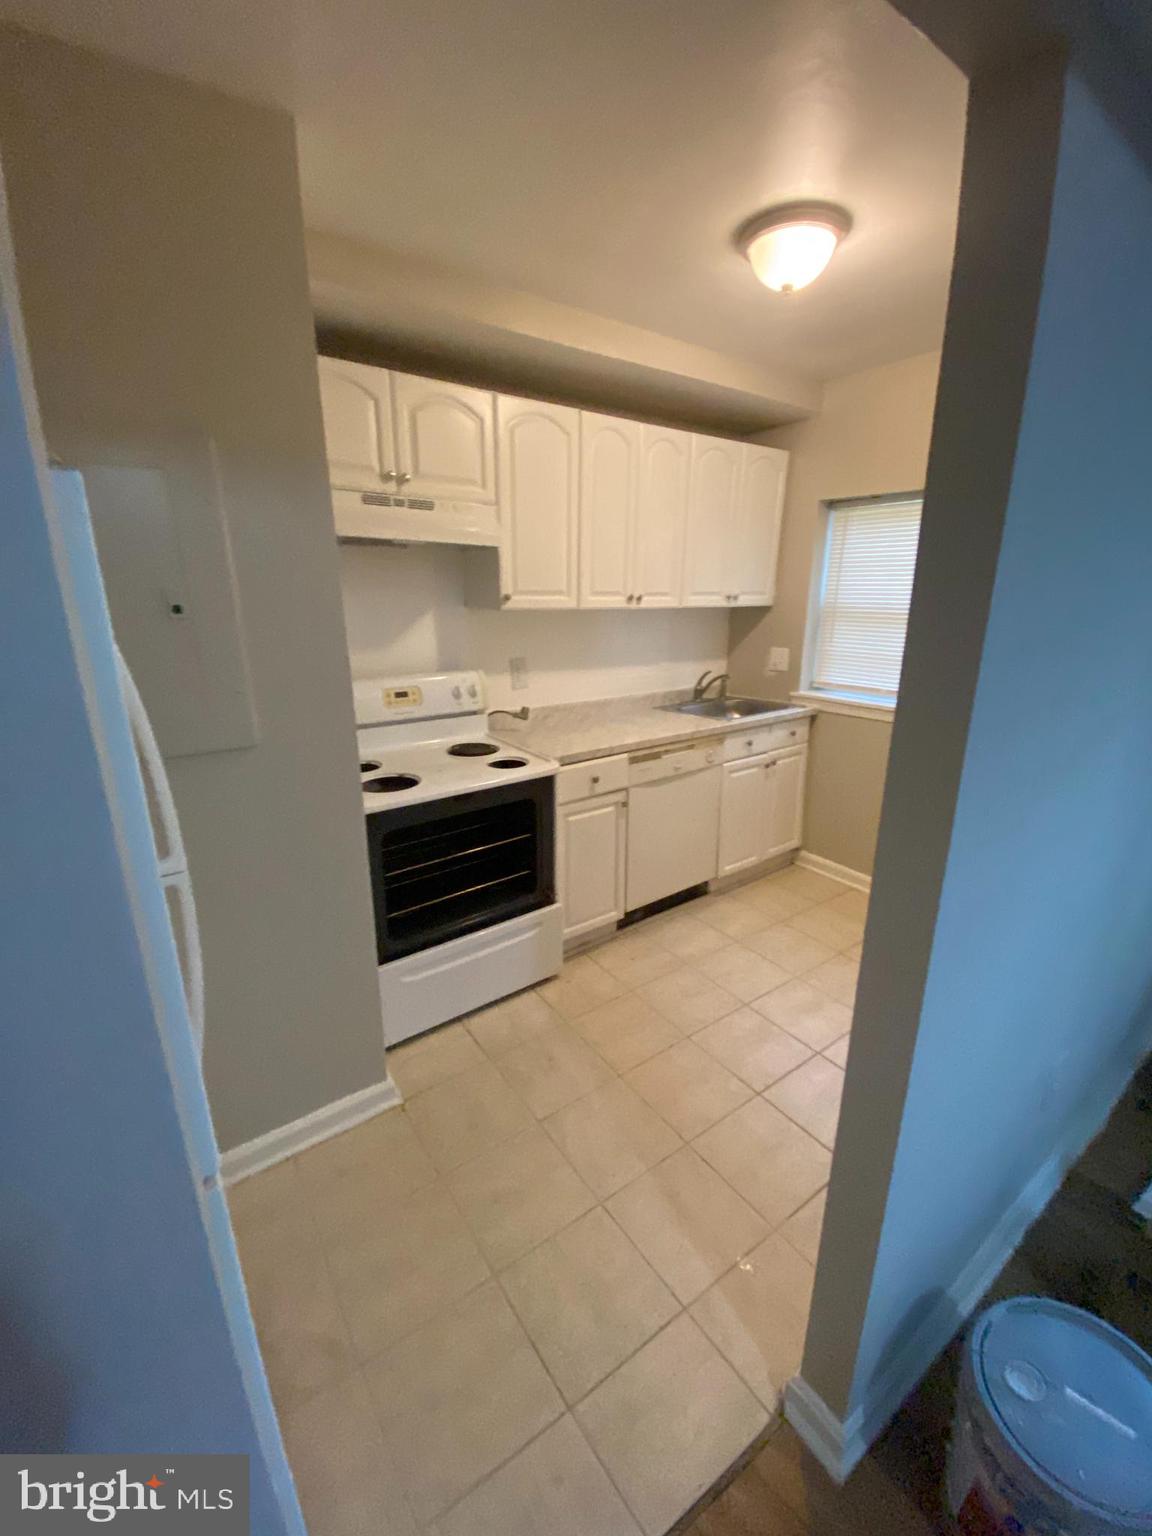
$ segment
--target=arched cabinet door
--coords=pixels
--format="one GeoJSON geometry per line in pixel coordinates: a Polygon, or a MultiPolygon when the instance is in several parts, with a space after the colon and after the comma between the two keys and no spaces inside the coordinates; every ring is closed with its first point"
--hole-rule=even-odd
{"type": "Polygon", "coordinates": [[[736,555],[734,582],[739,606],[771,606],[775,597],[777,566],[788,455],[785,451],[770,446],[749,444],[745,446],[735,522],[734,548],[736,555]]]}
{"type": "Polygon", "coordinates": [[[631,420],[584,411],[580,413],[580,602],[582,607],[623,607],[634,603],[638,590],[633,577],[632,551],[642,426],[631,420]]]}
{"type": "Polygon", "coordinates": [[[397,487],[398,466],[395,454],[389,372],[385,369],[321,356],[318,360],[321,399],[330,483],[333,489],[366,492],[394,492],[397,487]]]}
{"type": "Polygon", "coordinates": [[[650,607],[675,607],[681,602],[684,543],[693,437],[688,432],[654,425],[643,426],[640,480],[633,540],[633,586],[643,604],[650,607]]]}
{"type": "Polygon", "coordinates": [[[500,566],[501,582],[500,603],[505,608],[575,608],[578,604],[579,412],[572,408],[514,397],[498,396],[497,401],[501,534],[500,566]]]}
{"type": "Polygon", "coordinates": [[[694,435],[685,550],[683,598],[684,606],[726,606],[735,603],[736,585],[733,554],[737,501],[744,444],[730,440],[694,435]]]}
{"type": "Polygon", "coordinates": [[[406,374],[392,373],[400,491],[407,496],[490,504],[496,502],[496,475],[494,437],[494,397],[489,391],[406,374]]]}

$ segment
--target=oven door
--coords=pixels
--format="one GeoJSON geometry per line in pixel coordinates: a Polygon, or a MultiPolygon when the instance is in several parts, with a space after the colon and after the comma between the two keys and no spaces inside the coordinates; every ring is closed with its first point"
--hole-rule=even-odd
{"type": "Polygon", "coordinates": [[[371,813],[366,818],[377,940],[378,962],[382,964],[555,902],[554,862],[554,784],[550,776],[371,813]]]}

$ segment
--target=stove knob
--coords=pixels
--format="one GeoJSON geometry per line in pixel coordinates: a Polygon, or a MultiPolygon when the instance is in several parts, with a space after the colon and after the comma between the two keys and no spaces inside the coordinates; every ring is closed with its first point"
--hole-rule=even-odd
{"type": "Polygon", "coordinates": [[[468,694],[472,699],[476,699],[478,696],[478,691],[475,684],[470,684],[468,687],[468,694]]]}
{"type": "Polygon", "coordinates": [[[452,695],[454,699],[459,700],[462,698],[462,692],[460,686],[454,686],[452,690],[452,695]]]}

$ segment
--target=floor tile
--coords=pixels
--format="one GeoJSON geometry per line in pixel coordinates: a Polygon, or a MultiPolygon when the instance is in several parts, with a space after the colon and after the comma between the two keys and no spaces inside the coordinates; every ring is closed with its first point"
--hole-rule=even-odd
{"type": "Polygon", "coordinates": [[[693,914],[691,903],[646,921],[642,928],[649,928],[656,934],[660,943],[683,962],[691,963],[701,956],[722,947],[729,941],[727,935],[693,914]]]}
{"type": "Polygon", "coordinates": [[[753,1089],[759,1092],[806,1060],[812,1054],[808,1047],[752,1008],[744,1007],[695,1034],[692,1040],[753,1089]]]}
{"type": "Polygon", "coordinates": [[[682,1031],[638,993],[633,993],[599,1006],[573,1020],[573,1026],[617,1072],[623,1072],[646,1060],[682,1038],[682,1031]]]}
{"type": "MultiPolygon", "coordinates": [[[[779,1493],[763,1481],[755,1458],[727,1484],[716,1498],[701,1511],[683,1536],[809,1536],[810,1527],[800,1519],[779,1493]]],[[[827,1536],[859,1536],[858,1532],[829,1524],[811,1527],[827,1536]]]]}
{"type": "Polygon", "coordinates": [[[283,1259],[315,1245],[319,1240],[305,1188],[294,1159],[289,1159],[228,1187],[225,1192],[237,1244],[243,1256],[245,1272],[254,1274],[266,1267],[274,1268],[283,1259]]]}
{"type": "Polygon", "coordinates": [[[609,973],[590,956],[581,954],[565,961],[559,976],[542,984],[536,989],[539,995],[564,1018],[571,1019],[602,1003],[623,995],[625,988],[623,983],[609,973]]]}
{"type": "Polygon", "coordinates": [[[686,966],[639,988],[638,993],[685,1034],[690,1034],[735,1010],[740,1001],[730,992],[693,967],[686,966]]]}
{"type": "Polygon", "coordinates": [[[370,1397],[359,1371],[337,1385],[322,1390],[301,1407],[280,1417],[285,1444],[310,1536],[415,1536],[418,1529],[390,1460],[370,1397]]]}
{"type": "Polygon", "coordinates": [[[693,1304],[690,1314],[771,1412],[777,1408],[785,1383],[800,1370],[814,1279],[814,1268],[782,1236],[774,1234],[752,1251],[693,1304]]]}
{"type": "Polygon", "coordinates": [[[276,1408],[285,1412],[301,1404],[320,1389],[350,1375],[357,1364],[354,1349],[324,1257],[318,1250],[309,1250],[283,1260],[257,1277],[245,1272],[249,1299],[276,1408]]]}
{"type": "Polygon", "coordinates": [[[406,1099],[410,1098],[479,1064],[484,1060],[483,1054],[462,1023],[452,1023],[389,1049],[386,1056],[388,1071],[406,1099]]]}
{"type": "Polygon", "coordinates": [[[639,1528],[573,1419],[566,1415],[475,1489],[436,1524],[437,1536],[638,1536],[639,1528]]]}
{"type": "Polygon", "coordinates": [[[685,1305],[767,1235],[767,1228],[755,1211],[690,1148],[684,1148],[617,1193],[606,1203],[610,1213],[685,1305]]]}
{"type": "Polygon", "coordinates": [[[502,1074],[537,1118],[544,1118],[613,1078],[613,1071],[598,1054],[568,1026],[559,1022],[541,1030],[523,1044],[514,1047],[501,1057],[498,1064],[502,1074]]]}
{"type": "Polygon", "coordinates": [[[720,1476],[764,1427],[767,1413],[688,1315],[681,1315],[591,1394],[576,1410],[577,1421],[648,1535],[659,1536],[720,1476]]]}
{"type": "Polygon", "coordinates": [[[769,923],[784,921],[813,904],[811,900],[780,884],[779,873],[739,887],[738,893],[741,900],[761,911],[769,923]]]}
{"type": "Polygon", "coordinates": [[[504,1271],[500,1282],[552,1377],[570,1404],[578,1401],[676,1314],[680,1305],[603,1207],[597,1207],[504,1271]]]}
{"type": "Polygon", "coordinates": [[[861,959],[863,950],[863,943],[861,942],[844,951],[844,955],[847,959],[852,960],[857,962],[861,959]]]}
{"type": "Polygon", "coordinates": [[[798,975],[834,957],[836,950],[814,938],[788,922],[782,922],[751,936],[745,941],[748,948],[768,959],[792,975],[798,975]]]}
{"type": "Polygon", "coordinates": [[[534,1127],[455,1170],[448,1179],[454,1196],[490,1263],[498,1269],[508,1265],[595,1205],[595,1198],[553,1142],[539,1129],[534,1127]]]}
{"type": "Polygon", "coordinates": [[[702,972],[744,1002],[749,1002],[790,979],[788,971],[741,945],[734,944],[702,959],[698,967],[702,972]]]}
{"type": "Polygon", "coordinates": [[[769,925],[772,920],[771,916],[762,908],[741,899],[740,895],[723,894],[701,898],[697,915],[701,920],[727,936],[731,940],[738,940],[769,925]]]}
{"type": "Polygon", "coordinates": [[[680,962],[652,938],[629,931],[596,948],[592,956],[599,965],[627,987],[635,987],[677,968],[680,962]]]}
{"type": "Polygon", "coordinates": [[[550,1117],[543,1126],[599,1199],[606,1198],[681,1146],[680,1138],[628,1083],[616,1079],[550,1117]]]}
{"type": "Polygon", "coordinates": [[[339,1301],[360,1360],[365,1360],[432,1319],[441,1310],[460,1299],[489,1278],[489,1268],[445,1184],[439,1182],[393,1207],[385,1224],[369,1239],[331,1248],[329,1264],[339,1301]]]}
{"type": "Polygon", "coordinates": [[[436,1170],[412,1128],[405,1108],[397,1107],[344,1134],[315,1146],[296,1158],[301,1183],[312,1209],[313,1222],[326,1243],[368,1238],[386,1220],[393,1205],[436,1180],[436,1170]]]}
{"type": "Polygon", "coordinates": [[[849,959],[845,954],[832,959],[806,973],[805,981],[818,987],[839,1002],[850,1008],[854,1007],[860,962],[849,959]]]}
{"type": "Polygon", "coordinates": [[[824,904],[829,911],[862,921],[866,920],[869,908],[869,895],[861,890],[849,889],[824,904]]]}
{"type": "Polygon", "coordinates": [[[844,1080],[844,1071],[822,1056],[815,1056],[767,1090],[765,1097],[804,1129],[830,1149],[834,1146],[844,1080]]]}
{"type": "Polygon", "coordinates": [[[467,1016],[463,1022],[468,1032],[487,1055],[494,1059],[527,1042],[559,1022],[559,1015],[536,990],[527,990],[509,997],[467,1016]]]}
{"type": "Polygon", "coordinates": [[[531,1114],[493,1064],[486,1061],[482,1065],[428,1090],[410,1101],[406,1107],[409,1119],[426,1151],[441,1171],[451,1169],[507,1139],[531,1123],[531,1114]]]}
{"type": "Polygon", "coordinates": [[[378,1357],[364,1371],[390,1455],[395,1462],[409,1502],[419,1522],[431,1522],[563,1413],[563,1402],[498,1286],[489,1282],[456,1307],[378,1357]]]}
{"type": "Polygon", "coordinates": [[[841,951],[862,941],[864,926],[863,920],[834,911],[831,904],[826,903],[811,908],[792,919],[793,926],[834,950],[841,951]]]}
{"type": "Polygon", "coordinates": [[[852,1010],[835,1000],[805,977],[794,979],[755,1000],[752,1005],[755,1010],[796,1037],[813,1050],[821,1050],[848,1032],[852,1023],[852,1010]]]}
{"type": "Polygon", "coordinates": [[[680,1041],[628,1073],[625,1081],[682,1137],[690,1139],[729,1113],[750,1096],[748,1087],[691,1039],[680,1041]]]}
{"type": "Polygon", "coordinates": [[[830,1046],[826,1047],[822,1053],[827,1059],[842,1069],[846,1068],[851,1038],[850,1034],[844,1036],[830,1046]]]}
{"type": "Polygon", "coordinates": [[[793,893],[814,903],[826,901],[845,892],[848,888],[842,882],[797,865],[792,866],[770,878],[777,888],[793,893]]]}
{"type": "Polygon", "coordinates": [[[781,1235],[790,1242],[797,1251],[813,1265],[817,1262],[823,1225],[827,1193],[825,1188],[792,1215],[779,1229],[781,1235]]]}
{"type": "Polygon", "coordinates": [[[773,1227],[777,1227],[827,1183],[832,1159],[826,1148],[762,1097],[751,1101],[698,1138],[693,1144],[696,1151],[773,1227]]]}

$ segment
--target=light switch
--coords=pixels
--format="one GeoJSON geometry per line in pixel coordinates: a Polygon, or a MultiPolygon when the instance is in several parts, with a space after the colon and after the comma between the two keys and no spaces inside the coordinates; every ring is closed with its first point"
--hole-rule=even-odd
{"type": "Polygon", "coordinates": [[[785,672],[789,669],[790,661],[790,650],[786,647],[771,647],[769,651],[766,672],[770,673],[785,672]]]}
{"type": "Polygon", "coordinates": [[[511,690],[522,690],[528,688],[529,684],[527,661],[525,657],[511,657],[509,661],[509,677],[511,690]]]}

